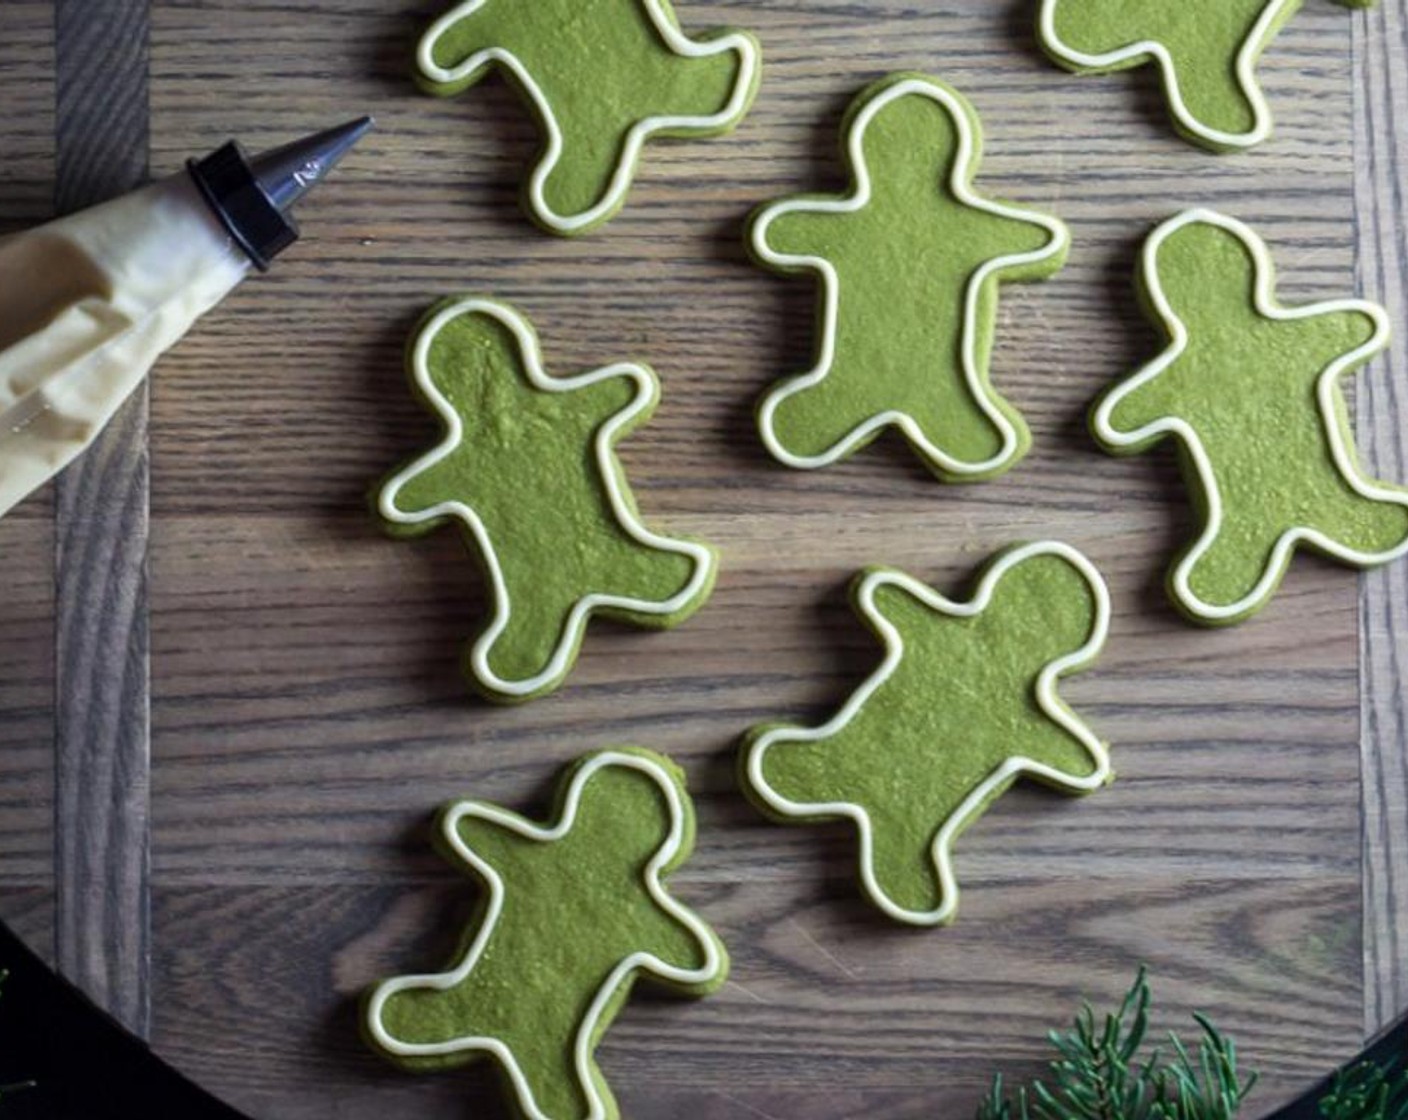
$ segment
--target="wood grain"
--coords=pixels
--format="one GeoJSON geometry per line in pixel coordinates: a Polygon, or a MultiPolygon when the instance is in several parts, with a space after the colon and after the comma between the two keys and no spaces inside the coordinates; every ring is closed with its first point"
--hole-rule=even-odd
{"type": "MultiPolygon", "coordinates": [[[[1195,1007],[1216,1015],[1263,1064],[1274,1088],[1261,1099],[1268,1107],[1321,1055],[1322,1032],[1358,1033],[1357,940],[1339,935],[1360,904],[1353,882],[1329,893],[1309,881],[1204,878],[1190,895],[1185,876],[1074,880],[1033,875],[970,878],[964,914],[935,954],[930,936],[880,925],[857,900],[846,871],[802,891],[773,878],[708,878],[696,870],[678,876],[678,893],[708,914],[733,949],[733,979],[719,995],[701,1003],[643,996],[623,1014],[600,1052],[605,1070],[622,1091],[626,1116],[810,1117],[915,1115],[925,1101],[930,1115],[969,1116],[994,1067],[1025,1061],[1045,1028],[1067,1016],[1083,993],[1104,1001],[1118,998],[1141,959],[1179,960],[1179,967],[1160,966],[1158,1028],[1185,1027],[1195,1007]]],[[[166,1039],[166,1053],[216,1084],[239,1087],[235,1098],[260,1115],[452,1118],[504,1114],[492,1103],[497,1083],[478,1070],[430,1080],[388,1072],[366,1061],[352,1011],[365,975],[437,966],[469,909],[470,894],[444,876],[414,889],[350,886],[158,888],[155,914],[168,944],[157,980],[172,1004],[184,1008],[183,1031],[166,1039]],[[263,975],[262,990],[223,988],[210,975],[249,975],[263,975]],[[270,1092],[271,1084],[297,1081],[304,1100],[270,1092]]]]}
{"type": "Polygon", "coordinates": [[[3,11],[3,33],[0,37],[0,83],[4,87],[6,112],[0,118],[0,138],[3,142],[3,156],[0,160],[0,236],[52,216],[54,201],[54,146],[53,3],[36,0],[8,0],[3,11]]]}
{"type": "MultiPolygon", "coordinates": [[[[0,521],[0,555],[6,562],[0,585],[0,781],[0,913],[49,959],[53,957],[53,624],[54,614],[52,496],[48,487],[0,521]]],[[[51,216],[54,202],[54,143],[53,12],[50,3],[15,3],[0,10],[0,96],[8,110],[0,116],[0,236],[51,216]]]]}
{"type": "MultiPolygon", "coordinates": [[[[1361,694],[1363,766],[1364,906],[1366,1029],[1380,1030],[1408,1010],[1408,817],[1408,671],[1398,645],[1408,621],[1408,580],[1401,565],[1364,576],[1361,597],[1361,694]]],[[[1408,17],[1402,6],[1389,4],[1356,22],[1354,48],[1358,64],[1355,86],[1355,118],[1359,277],[1365,295],[1384,303],[1401,329],[1408,321],[1408,222],[1405,212],[1404,168],[1408,150],[1401,133],[1408,113],[1408,17]]],[[[1359,433],[1365,459],[1378,477],[1408,481],[1408,439],[1404,427],[1404,380],[1408,373],[1408,333],[1400,329],[1389,354],[1365,377],[1360,397],[1359,433]]]]}
{"type": "MultiPolygon", "coordinates": [[[[147,391],[144,387],[127,403],[87,453],[55,481],[56,693],[62,697],[55,720],[55,874],[57,883],[56,954],[61,970],[101,1006],[141,1036],[149,1030],[149,786],[150,730],[149,628],[146,579],[149,491],[147,391]]],[[[56,209],[62,214],[90,206],[140,186],[147,175],[149,0],[58,0],[54,7],[56,95],[56,209]]]]}
{"type": "MultiPolygon", "coordinates": [[[[380,126],[302,209],[303,242],[213,313],[155,372],[151,410],[152,974],[154,1044],[187,1072],[257,1115],[285,1119],[504,1116],[483,1072],[413,1079],[381,1065],[357,1040],[354,997],[377,976],[439,964],[473,898],[428,850],[427,814],[444,799],[468,793],[532,811],[561,763],[594,746],[642,742],[681,759],[699,802],[700,846],[677,886],[726,936],[736,961],[730,987],[708,1002],[634,999],[601,1051],[628,1115],[638,1120],[967,1119],[989,1074],[1029,1075],[1043,1058],[1042,1034],[1085,997],[1115,1000],[1141,960],[1152,963],[1162,1029],[1211,1011],[1267,1076],[1258,1099],[1267,1111],[1356,1048],[1370,998],[1363,965],[1403,930],[1368,888],[1360,742],[1361,604],[1354,575],[1312,559],[1297,564],[1272,609],[1248,625],[1215,634],[1184,626],[1160,593],[1161,568],[1189,530],[1185,493],[1169,456],[1116,462],[1090,446],[1083,415],[1094,394],[1158,345],[1135,308],[1130,281],[1138,243],[1152,224],[1189,203],[1213,204],[1255,224],[1275,247],[1288,300],[1339,296],[1352,289],[1365,205],[1389,206],[1396,158],[1363,122],[1401,73],[1351,68],[1384,31],[1330,3],[1308,3],[1263,63],[1280,133],[1255,155],[1215,160],[1172,137],[1150,73],[1081,81],[1052,69],[1034,46],[1032,0],[740,0],[679,5],[687,28],[746,24],[763,39],[767,74],[755,110],[732,138],[650,147],[626,211],[599,235],[571,243],[539,234],[517,208],[517,184],[536,147],[531,117],[497,79],[449,102],[419,96],[407,77],[414,37],[440,7],[431,0],[153,0],[150,89],[152,170],[161,174],[234,135],[255,149],[370,110],[380,126]],[[815,289],[753,269],[739,241],[748,208],[783,193],[841,188],[836,129],[848,98],[868,80],[901,67],[935,72],[972,96],[988,134],[982,190],[1063,215],[1077,237],[1070,266],[1049,284],[1005,288],[993,378],[1032,421],[1034,454],[1006,479],[970,488],[939,487],[892,439],[820,474],[783,471],[758,448],[750,411],[761,388],[811,359],[815,289]],[[761,821],[737,793],[731,768],[738,735],[757,720],[821,717],[875,664],[877,648],[846,607],[843,583],[863,563],[894,563],[956,594],[995,547],[1055,535],[1087,549],[1112,582],[1116,616],[1108,655],[1065,691],[1114,747],[1117,785],[1081,802],[1023,788],[1003,797],[958,847],[963,913],[952,929],[918,934],[887,927],[857,900],[845,830],[779,828],[761,821]],[[597,626],[564,690],[523,708],[491,709],[466,696],[455,658],[483,617],[483,588],[453,533],[410,544],[383,539],[364,509],[368,485],[435,435],[401,373],[405,334],[429,301],[465,289],[512,300],[540,327],[550,368],[563,373],[629,356],[653,363],[666,386],[658,416],[622,449],[647,519],[718,543],[725,563],[714,601],[685,627],[662,635],[597,626]]],[[[44,747],[43,690],[27,653],[0,647],[18,681],[0,678],[0,805],[34,796],[44,747]]],[[[47,886],[35,819],[0,818],[0,915],[30,922],[47,886]]],[[[0,597],[0,642],[41,632],[47,606],[39,577],[0,597]]],[[[1383,852],[1408,842],[1408,819],[1383,812],[1383,852]]],[[[1400,413],[1367,387],[1361,416],[1400,413]]],[[[0,98],[13,85],[0,44],[0,98]]]]}
{"type": "Polygon", "coordinates": [[[770,70],[755,110],[734,138],[652,149],[627,210],[599,237],[568,243],[534,233],[514,198],[534,133],[517,101],[497,81],[451,102],[426,101],[406,83],[407,52],[430,6],[342,5],[335,32],[286,5],[157,7],[153,94],[155,163],[165,168],[230,131],[262,144],[368,109],[380,128],[304,212],[305,239],[272,276],[245,286],[166,366],[155,394],[154,593],[157,1044],[187,1069],[244,1105],[277,1115],[460,1114],[493,1088],[491,1078],[407,1079],[364,1062],[349,1001],[370,977],[434,964],[458,930],[423,827],[430,807],[461,792],[526,806],[568,757],[608,742],[646,742],[683,760],[700,797],[701,849],[682,881],[734,946],[737,987],[719,1004],[632,1006],[604,1054],[635,1116],[967,1116],[987,1074],[1031,1070],[1045,1029],[1085,994],[1115,996],[1141,956],[1153,960],[1176,1014],[1202,1005],[1247,1024],[1268,1107],[1356,1046],[1361,1028],[1355,579],[1325,564],[1298,565],[1275,612],[1238,631],[1208,635],[1179,624],[1155,590],[1169,550],[1185,531],[1182,490],[1167,461],[1114,462],[1092,451],[1082,414],[1098,387],[1151,351],[1128,284],[1138,238],[1178,205],[1209,201],[1257,223],[1277,245],[1290,297],[1342,294],[1353,282],[1349,27],[1342,13],[1309,6],[1267,65],[1284,127],[1276,146],[1245,160],[1213,161],[1168,136],[1148,75],[1084,82],[1054,73],[1031,47],[1028,5],[962,2],[924,8],[880,2],[690,6],[690,26],[748,22],[762,36],[770,70]],[[1115,747],[1122,782],[1087,803],[1013,794],[963,843],[959,866],[968,888],[958,926],[933,936],[897,937],[852,900],[852,848],[843,833],[768,827],[734,792],[730,757],[739,732],[760,718],[821,714],[874,664],[875,647],[847,611],[840,588],[859,564],[891,561],[956,591],[984,553],[1010,540],[1050,534],[1075,540],[1109,571],[1118,601],[1116,633],[1103,667],[1069,690],[1115,747]],[[759,452],[749,413],[762,386],[810,357],[814,290],[751,269],[738,239],[749,206],[784,192],[839,186],[836,127],[849,94],[874,75],[900,66],[936,70],[975,98],[989,138],[985,190],[1063,214],[1078,237],[1071,266],[1052,283],[1007,291],[995,377],[1033,420],[1033,460],[1001,482],[965,490],[940,488],[889,444],[836,470],[802,476],[778,469],[759,452]],[[483,609],[479,584],[453,533],[413,545],[382,539],[363,512],[369,483],[434,435],[404,387],[400,349],[428,300],[467,288],[511,298],[538,322],[550,366],[564,372],[631,355],[654,363],[666,384],[658,417],[626,444],[625,461],[650,519],[718,542],[726,559],[715,601],[684,628],[662,636],[598,627],[564,692],[519,710],[490,709],[466,699],[454,662],[483,609]],[[220,76],[231,54],[279,57],[277,87],[234,97],[244,75],[220,76]],[[284,993],[257,1045],[241,1008],[214,1006],[245,986],[284,993]],[[317,44],[296,59],[277,44],[311,30],[317,44]],[[1281,966],[1297,976],[1285,1006],[1273,998],[1281,966]],[[258,913],[276,942],[243,944],[258,913]],[[216,126],[199,107],[232,105],[216,126]]]}

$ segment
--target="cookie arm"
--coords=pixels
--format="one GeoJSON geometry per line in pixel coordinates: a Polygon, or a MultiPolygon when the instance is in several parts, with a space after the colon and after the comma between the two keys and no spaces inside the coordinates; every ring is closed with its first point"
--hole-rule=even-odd
{"type": "Polygon", "coordinates": [[[1091,426],[1094,436],[1107,450],[1117,453],[1140,451],[1158,439],[1164,432],[1151,430],[1169,416],[1160,381],[1161,370],[1150,367],[1112,386],[1098,401],[1091,415],[1091,426]]]}
{"type": "Polygon", "coordinates": [[[454,95],[482,78],[493,58],[488,52],[504,49],[502,21],[497,18],[502,0],[463,0],[434,23],[423,35],[418,46],[416,60],[417,78],[427,91],[442,96],[454,95]]]}
{"type": "Polygon", "coordinates": [[[653,982],[681,995],[702,996],[718,990],[726,980],[728,972],[728,956],[723,944],[707,925],[692,911],[671,899],[669,909],[658,909],[649,926],[641,931],[641,948],[664,965],[664,969],[650,967],[647,973],[653,982]]]}
{"type": "Polygon", "coordinates": [[[481,879],[485,878],[485,869],[489,868],[499,875],[515,864],[515,853],[531,849],[536,842],[523,835],[523,828],[532,826],[527,822],[500,822],[473,810],[474,803],[462,802],[449,805],[441,815],[438,846],[446,858],[481,879]]]}
{"type": "Polygon", "coordinates": [[[1067,226],[1056,217],[1005,202],[976,198],[976,202],[951,202],[964,207],[964,219],[971,224],[972,237],[981,239],[984,258],[989,261],[1005,260],[1001,272],[1003,279],[1044,278],[1060,270],[1067,258],[1071,237],[1067,226]]]}
{"type": "Polygon", "coordinates": [[[748,235],[749,248],[761,262],[786,269],[805,267],[801,258],[819,257],[824,259],[828,231],[843,216],[821,212],[817,203],[803,196],[774,203],[759,209],[751,220],[748,235]]]}
{"type": "Polygon", "coordinates": [[[684,37],[675,25],[672,63],[674,90],[672,100],[678,99],[679,104],[670,106],[670,115],[698,118],[694,122],[665,130],[667,135],[717,135],[732,129],[742,119],[751,103],[760,77],[761,48],[755,37],[747,32],[726,29],[693,38],[684,37]]]}

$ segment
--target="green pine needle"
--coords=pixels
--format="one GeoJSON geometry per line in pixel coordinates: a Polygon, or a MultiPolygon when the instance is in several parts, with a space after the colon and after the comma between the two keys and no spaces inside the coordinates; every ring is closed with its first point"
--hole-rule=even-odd
{"type": "MultiPolygon", "coordinates": [[[[1037,1079],[1010,1098],[1004,1091],[1001,1076],[995,1077],[988,1096],[978,1105],[977,1120],[1234,1120],[1256,1081],[1255,1073],[1243,1080],[1238,1070],[1235,1044],[1202,1015],[1194,1016],[1203,1033],[1194,1053],[1175,1035],[1169,1036],[1174,1058],[1166,1062],[1156,1048],[1141,1057],[1147,1033],[1151,994],[1143,967],[1118,1010],[1106,1015],[1101,1025],[1089,1003],[1083,1005],[1070,1031],[1052,1031],[1048,1037],[1058,1056],[1049,1063],[1047,1080],[1037,1079]]],[[[1392,1114],[1382,1120],[1408,1120],[1392,1114]]]]}
{"type": "Polygon", "coordinates": [[[1408,1120],[1408,1070],[1364,1062],[1337,1074],[1328,1095],[1320,1101],[1320,1114],[1327,1120],[1408,1120]]]}
{"type": "Polygon", "coordinates": [[[1251,1073],[1242,1083],[1238,1070],[1235,1041],[1217,1030],[1206,1016],[1195,1013],[1194,1018],[1203,1032],[1195,1060],[1177,1036],[1170,1036],[1177,1058],[1165,1071],[1166,1109],[1164,1114],[1172,1120],[1230,1120],[1238,1114],[1242,1104],[1257,1082],[1257,1074],[1251,1073]]]}

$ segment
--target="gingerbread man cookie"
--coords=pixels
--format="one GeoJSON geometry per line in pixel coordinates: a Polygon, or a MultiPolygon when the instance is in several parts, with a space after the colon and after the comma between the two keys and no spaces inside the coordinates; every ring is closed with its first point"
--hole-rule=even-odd
{"type": "Polygon", "coordinates": [[[1091,664],[1105,642],[1110,612],[1109,594],[1099,573],[1081,553],[1058,542],[1042,542],[1008,549],[987,566],[972,600],[954,601],[896,570],[873,569],[858,576],[851,593],[863,621],[885,644],[884,660],[832,718],[819,727],[763,726],[749,734],[741,758],[743,788],[764,812],[786,822],[850,820],[858,831],[860,880],[866,895],[887,915],[903,923],[930,927],[951,921],[959,903],[951,852],[958,835],[1018,778],[1030,777],[1063,791],[1086,794],[1112,779],[1107,749],[1085,723],[1063,703],[1056,689],[1061,678],[1091,664]]]}
{"type": "Polygon", "coordinates": [[[797,196],[761,207],[750,222],[749,245],[758,262],[785,273],[815,273],[821,284],[818,358],[811,372],[780,382],[763,397],[757,413],[761,437],[773,456],[790,467],[815,469],[844,459],[891,427],[898,428],[932,472],[945,481],[977,480],[998,475],[1020,460],[1031,442],[1025,421],[988,383],[1000,281],[1044,279],[1060,268],[1070,243],[1066,227],[1055,218],[983,198],[973,187],[983,144],[977,116],[967,101],[944,83],[921,75],[898,74],[870,86],[854,101],[843,129],[855,189],[846,196],[797,196]]]}
{"type": "Polygon", "coordinates": [[[1173,601],[1191,620],[1214,625],[1237,623],[1261,609],[1273,596],[1296,549],[1302,545],[1360,568],[1381,564],[1408,553],[1408,490],[1367,479],[1357,464],[1348,412],[1339,381],[1388,345],[1390,330],[1387,314],[1375,304],[1350,299],[1287,309],[1276,300],[1274,263],[1264,241],[1243,223],[1209,210],[1191,210],[1161,225],[1145,245],[1139,277],[1141,299],[1171,343],[1159,359],[1117,384],[1098,403],[1090,418],[1095,439],[1116,455],[1143,452],[1168,437],[1173,437],[1204,528],[1172,566],[1168,582],[1173,601]]]}
{"type": "Polygon", "coordinates": [[[407,362],[414,389],[442,420],[446,435],[436,447],[392,475],[379,489],[375,505],[387,529],[395,535],[416,536],[449,522],[457,522],[486,570],[493,606],[493,620],[467,651],[467,677],[494,701],[522,701],[555,689],[571,669],[590,616],[599,613],[639,626],[663,629],[684,620],[704,603],[712,588],[718,558],[706,545],[658,534],[644,525],[614,451],[615,443],[648,418],[659,398],[658,380],[643,364],[623,363],[568,378],[549,377],[543,367],[537,338],[528,322],[505,304],[481,296],[448,300],[433,311],[413,337],[407,362]]]}
{"type": "MultiPolygon", "coordinates": [[[[1272,114],[1255,73],[1261,55],[1287,21],[1300,9],[1302,0],[1041,0],[1038,40],[1056,63],[1076,73],[1103,74],[1153,63],[1159,67],[1174,125],[1186,139],[1215,151],[1235,151],[1259,144],[1270,136],[1273,126],[1272,114]]],[[[1374,0],[1337,0],[1346,7],[1371,7],[1374,0]]]]}
{"type": "Polygon", "coordinates": [[[524,190],[529,213],[545,230],[562,235],[581,234],[607,221],[623,206],[643,147],[652,137],[698,137],[722,134],[736,126],[750,107],[760,79],[760,50],[755,37],[733,30],[691,39],[682,32],[668,0],[465,0],[435,22],[423,37],[417,55],[418,78],[430,93],[451,97],[478,82],[493,67],[501,67],[534,109],[544,135],[544,148],[524,190]]]}
{"type": "Polygon", "coordinates": [[[704,996],[723,986],[729,969],[725,947],[702,920],[668,894],[663,880],[689,857],[694,842],[694,813],[679,770],[664,757],[637,749],[617,749],[589,755],[570,770],[560,786],[556,823],[544,825],[480,801],[454,802],[441,813],[437,837],[448,860],[481,882],[486,892],[453,966],[444,972],[396,977],[375,987],[366,1000],[362,1024],[369,1042],[388,1058],[414,1071],[455,1067],[489,1056],[502,1068],[519,1114],[530,1120],[616,1120],[620,1112],[593,1052],[641,976],[683,996],[704,996]]]}

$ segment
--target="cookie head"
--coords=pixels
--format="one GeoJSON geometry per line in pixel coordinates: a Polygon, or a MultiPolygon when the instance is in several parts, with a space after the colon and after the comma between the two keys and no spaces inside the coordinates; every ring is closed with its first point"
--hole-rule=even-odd
{"type": "MultiPolygon", "coordinates": [[[[863,128],[857,130],[860,154],[870,176],[872,206],[881,207],[912,204],[915,199],[936,196],[936,205],[962,203],[952,190],[956,174],[963,183],[971,179],[982,158],[982,134],[971,104],[956,95],[949,98],[926,96],[897,96],[859,103],[853,107],[846,123],[853,128],[864,114],[863,128]]],[[[887,264],[902,265],[904,260],[891,259],[887,264]]]]}

